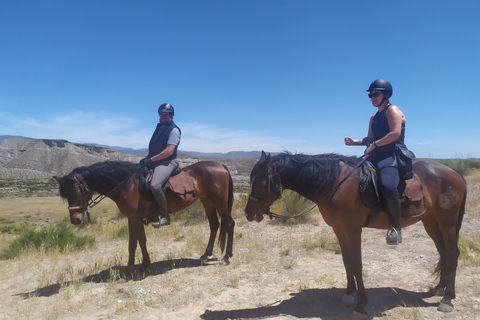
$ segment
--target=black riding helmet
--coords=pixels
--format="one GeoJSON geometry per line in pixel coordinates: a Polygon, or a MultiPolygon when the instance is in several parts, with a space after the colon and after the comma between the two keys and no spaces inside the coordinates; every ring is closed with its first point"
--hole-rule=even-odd
{"type": "Polygon", "coordinates": [[[160,114],[160,112],[170,113],[170,114],[174,115],[174,109],[172,105],[168,103],[164,103],[160,105],[158,109],[158,113],[160,114]]]}
{"type": "Polygon", "coordinates": [[[374,90],[383,91],[384,93],[383,98],[380,104],[378,105],[381,105],[386,99],[390,98],[393,94],[393,90],[392,86],[389,81],[388,81],[384,79],[378,79],[374,81],[370,84],[370,88],[365,91],[370,92],[374,90]]]}
{"type": "Polygon", "coordinates": [[[390,98],[391,97],[393,93],[393,89],[392,86],[389,81],[388,81],[384,79],[378,79],[374,81],[373,81],[370,86],[368,90],[365,91],[370,92],[373,90],[385,91],[385,92],[390,94],[390,98]]]}

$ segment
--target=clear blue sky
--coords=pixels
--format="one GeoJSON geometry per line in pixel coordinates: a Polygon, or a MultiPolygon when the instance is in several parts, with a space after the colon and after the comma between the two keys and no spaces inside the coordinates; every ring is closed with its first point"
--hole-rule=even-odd
{"type": "Polygon", "coordinates": [[[346,135],[357,139],[366,136],[370,116],[375,112],[365,91],[373,80],[384,77],[392,83],[394,92],[391,102],[399,106],[407,118],[406,145],[421,158],[480,157],[480,1],[376,1],[264,0],[141,1],[103,0],[52,1],[0,0],[0,135],[17,135],[36,138],[66,139],[73,142],[102,144],[145,149],[158,120],[157,107],[164,102],[170,102],[176,109],[175,121],[182,129],[181,150],[207,152],[266,150],[274,152],[285,150],[310,154],[333,152],[350,155],[361,155],[364,147],[345,147],[343,140],[346,135]]]}

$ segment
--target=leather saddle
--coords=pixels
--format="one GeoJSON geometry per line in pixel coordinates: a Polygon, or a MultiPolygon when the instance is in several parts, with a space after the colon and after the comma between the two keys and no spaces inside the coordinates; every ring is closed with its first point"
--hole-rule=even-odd
{"type": "MultiPolygon", "coordinates": [[[[181,168],[177,168],[163,186],[163,190],[166,196],[168,193],[179,207],[185,207],[196,200],[196,196],[194,180],[186,173],[181,168]]],[[[155,201],[151,190],[151,182],[153,175],[153,170],[146,169],[140,182],[139,187],[140,194],[149,201],[155,201]]]]}
{"type": "MultiPolygon", "coordinates": [[[[385,212],[386,210],[382,200],[379,195],[377,187],[378,184],[376,168],[369,161],[365,161],[360,169],[359,190],[359,194],[363,204],[371,210],[371,212],[367,220],[367,226],[371,224],[380,212],[385,212]]],[[[401,180],[397,189],[400,196],[400,201],[402,209],[402,217],[417,217],[423,215],[426,211],[424,194],[422,186],[417,175],[412,172],[401,180]]]]}

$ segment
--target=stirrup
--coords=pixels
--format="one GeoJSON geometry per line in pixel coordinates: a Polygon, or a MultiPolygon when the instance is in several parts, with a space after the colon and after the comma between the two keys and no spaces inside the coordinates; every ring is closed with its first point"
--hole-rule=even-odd
{"type": "Polygon", "coordinates": [[[390,228],[387,232],[386,240],[388,245],[396,245],[402,242],[401,230],[400,228],[390,227],[390,228]]]}
{"type": "Polygon", "coordinates": [[[159,227],[170,225],[170,220],[165,217],[163,217],[161,218],[157,221],[153,223],[152,224],[154,228],[161,228],[159,227]]]}

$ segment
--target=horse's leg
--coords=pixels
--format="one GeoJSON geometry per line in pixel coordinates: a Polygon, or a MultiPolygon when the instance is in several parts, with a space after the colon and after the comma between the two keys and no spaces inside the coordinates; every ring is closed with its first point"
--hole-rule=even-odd
{"type": "Polygon", "coordinates": [[[129,240],[129,244],[128,248],[129,252],[129,257],[126,272],[128,276],[131,276],[134,272],[135,257],[135,253],[137,245],[138,235],[138,225],[136,217],[136,215],[135,215],[128,216],[129,240]]]}
{"type": "Polygon", "coordinates": [[[352,295],[358,288],[358,301],[355,310],[354,316],[362,318],[366,315],[365,308],[368,301],[363,281],[362,271],[361,248],[361,228],[348,228],[350,229],[334,230],[339,241],[342,251],[342,256],[347,276],[347,289],[346,293],[342,299],[342,305],[349,306],[353,304],[354,298],[353,300],[352,295]]]}
{"type": "Polygon", "coordinates": [[[139,229],[139,233],[138,240],[141,250],[143,259],[142,264],[140,268],[141,273],[145,272],[150,265],[151,263],[147,249],[146,244],[146,237],[144,225],[142,220],[138,222],[140,226],[139,229]]]}
{"type": "Polygon", "coordinates": [[[216,237],[217,232],[220,224],[218,219],[216,210],[212,203],[207,199],[201,199],[203,205],[209,222],[210,230],[210,235],[207,247],[205,252],[200,259],[201,263],[204,263],[213,253],[214,242],[216,237]]]}
{"type": "Polygon", "coordinates": [[[436,271],[440,273],[440,279],[439,283],[435,288],[437,295],[443,295],[443,297],[438,308],[439,311],[450,312],[454,308],[451,300],[456,298],[455,289],[455,284],[456,270],[458,262],[459,250],[457,244],[456,230],[454,222],[448,223],[443,222],[440,224],[431,218],[423,222],[424,227],[428,234],[433,240],[439,253],[440,257],[436,271]]]}
{"type": "Polygon", "coordinates": [[[229,258],[233,256],[233,241],[235,221],[233,219],[229,210],[225,211],[221,210],[223,211],[219,212],[221,219],[220,238],[222,253],[225,245],[225,238],[227,238],[226,252],[224,257],[222,260],[222,264],[229,264],[229,258]]]}
{"type": "Polygon", "coordinates": [[[443,266],[446,256],[446,252],[443,235],[440,230],[437,220],[432,215],[428,215],[422,222],[427,233],[430,236],[434,243],[440,256],[438,264],[435,271],[440,273],[440,278],[439,283],[435,287],[436,295],[444,295],[444,291],[446,286],[446,274],[441,270],[445,270],[443,266]]]}

